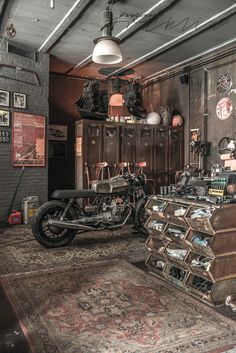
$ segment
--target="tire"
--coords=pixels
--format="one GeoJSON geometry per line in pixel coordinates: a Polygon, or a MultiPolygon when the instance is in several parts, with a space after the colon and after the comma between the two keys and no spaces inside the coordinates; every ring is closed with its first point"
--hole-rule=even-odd
{"type": "Polygon", "coordinates": [[[139,233],[142,237],[147,238],[149,235],[148,231],[144,228],[144,224],[145,224],[148,217],[147,213],[145,209],[146,200],[143,198],[137,201],[135,208],[134,227],[139,233]]]}
{"type": "MultiPolygon", "coordinates": [[[[36,213],[33,220],[32,225],[32,231],[35,238],[39,243],[45,247],[52,248],[61,247],[66,245],[72,241],[76,234],[76,231],[74,230],[56,227],[52,227],[42,224],[48,219],[52,218],[57,219],[62,214],[64,210],[67,205],[59,201],[49,201],[41,206],[36,213]]],[[[70,211],[68,211],[66,216],[67,220],[71,220],[75,217],[70,209],[70,211]]]]}

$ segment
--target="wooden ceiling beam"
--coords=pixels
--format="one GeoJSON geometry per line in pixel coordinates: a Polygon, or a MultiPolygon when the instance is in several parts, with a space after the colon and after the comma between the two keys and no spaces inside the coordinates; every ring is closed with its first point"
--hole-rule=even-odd
{"type": "Polygon", "coordinates": [[[67,13],[50,34],[45,40],[41,46],[40,45],[39,51],[46,52],[48,52],[59,40],[69,29],[78,19],[79,17],[89,4],[90,4],[95,0],[77,0],[67,13]]]}
{"type": "MultiPolygon", "coordinates": [[[[236,4],[235,4],[220,12],[199,24],[194,28],[190,29],[185,32],[153,50],[149,52],[129,63],[121,67],[117,70],[112,73],[112,75],[116,74],[123,70],[127,68],[134,67],[144,62],[153,58],[171,48],[182,43],[183,42],[213,26],[219,26],[220,28],[220,23],[236,12],[236,4]]],[[[111,75],[107,75],[105,79],[109,77],[111,75]]]]}

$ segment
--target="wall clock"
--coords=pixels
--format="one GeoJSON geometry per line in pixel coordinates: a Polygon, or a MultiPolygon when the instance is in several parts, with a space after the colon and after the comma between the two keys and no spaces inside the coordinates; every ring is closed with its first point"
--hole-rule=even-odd
{"type": "Polygon", "coordinates": [[[222,73],[219,77],[217,81],[217,89],[220,93],[224,93],[230,90],[230,89],[232,85],[232,79],[231,75],[226,73],[222,73]]]}

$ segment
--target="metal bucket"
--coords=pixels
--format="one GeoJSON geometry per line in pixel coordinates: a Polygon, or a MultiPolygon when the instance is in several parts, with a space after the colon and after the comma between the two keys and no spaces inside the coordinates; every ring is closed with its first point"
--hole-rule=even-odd
{"type": "Polygon", "coordinates": [[[23,222],[24,224],[28,224],[32,222],[31,221],[34,215],[39,207],[39,197],[37,196],[28,196],[22,200],[22,206],[23,222]]]}

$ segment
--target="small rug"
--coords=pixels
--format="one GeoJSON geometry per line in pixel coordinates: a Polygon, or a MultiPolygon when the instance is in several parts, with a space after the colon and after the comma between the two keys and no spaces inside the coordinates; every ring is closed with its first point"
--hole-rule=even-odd
{"type": "Polygon", "coordinates": [[[228,351],[232,352],[236,344],[236,324],[232,321],[219,314],[212,309],[166,284],[158,279],[138,269],[125,261],[119,260],[88,263],[75,266],[25,274],[5,276],[1,278],[1,283],[15,311],[24,332],[34,353],[182,353],[215,353],[228,351]]]}
{"type": "Polygon", "coordinates": [[[11,273],[15,273],[35,271],[50,268],[77,264],[84,262],[105,259],[112,259],[117,258],[124,259],[130,262],[137,262],[144,261],[148,255],[148,251],[145,247],[145,239],[141,238],[137,234],[133,234],[133,228],[128,226],[119,230],[113,231],[103,231],[87,233],[81,235],[77,235],[73,241],[68,245],[64,247],[53,249],[43,248],[38,242],[34,240],[32,233],[30,235],[32,241],[23,241],[10,245],[10,243],[4,247],[0,247],[0,275],[5,275],[11,273]]]}

